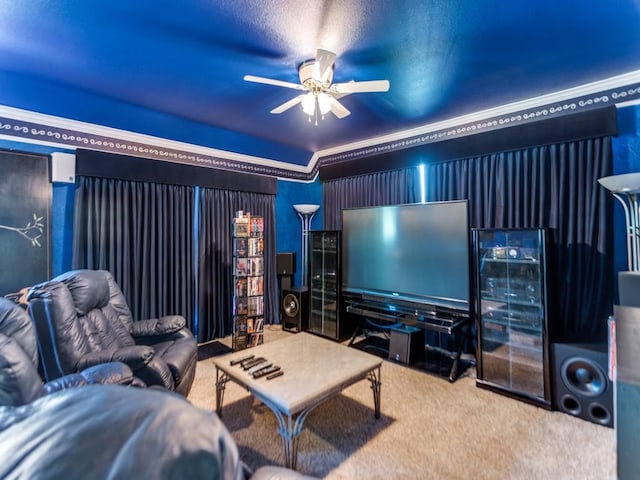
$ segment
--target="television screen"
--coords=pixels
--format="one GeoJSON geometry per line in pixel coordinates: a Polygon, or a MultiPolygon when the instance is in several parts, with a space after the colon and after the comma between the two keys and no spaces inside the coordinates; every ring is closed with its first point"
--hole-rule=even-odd
{"type": "Polygon", "coordinates": [[[401,300],[465,310],[469,310],[470,248],[468,209],[467,201],[454,201],[348,209],[342,211],[342,240],[343,292],[381,297],[383,301],[401,300]]]}

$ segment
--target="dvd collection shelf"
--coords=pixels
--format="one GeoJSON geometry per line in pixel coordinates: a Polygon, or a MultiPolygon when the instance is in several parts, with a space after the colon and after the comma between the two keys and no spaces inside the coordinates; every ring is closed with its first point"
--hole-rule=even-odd
{"type": "Polygon", "coordinates": [[[478,322],[478,364],[477,385],[500,391],[546,407],[550,404],[548,334],[546,278],[546,242],[544,229],[479,229],[473,231],[477,276],[476,282],[478,322]]]}
{"type": "Polygon", "coordinates": [[[233,282],[234,286],[232,307],[233,311],[233,327],[232,346],[233,350],[239,350],[263,343],[264,321],[264,225],[263,218],[239,211],[233,219],[233,282]]]}

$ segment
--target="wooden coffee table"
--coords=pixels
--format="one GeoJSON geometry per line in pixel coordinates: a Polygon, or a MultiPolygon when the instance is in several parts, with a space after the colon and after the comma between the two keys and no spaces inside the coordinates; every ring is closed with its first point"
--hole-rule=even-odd
{"type": "Polygon", "coordinates": [[[306,418],[311,411],[326,400],[351,385],[361,380],[369,379],[373,393],[375,418],[380,418],[380,396],[381,386],[380,375],[381,359],[368,353],[303,332],[284,339],[263,344],[259,346],[214,358],[216,369],[216,413],[221,416],[224,392],[227,381],[232,381],[244,387],[273,411],[279,423],[278,431],[283,441],[286,467],[296,469],[298,440],[306,418]],[[268,381],[265,376],[256,380],[239,364],[231,366],[231,362],[248,355],[264,358],[281,368],[284,374],[268,381]]]}

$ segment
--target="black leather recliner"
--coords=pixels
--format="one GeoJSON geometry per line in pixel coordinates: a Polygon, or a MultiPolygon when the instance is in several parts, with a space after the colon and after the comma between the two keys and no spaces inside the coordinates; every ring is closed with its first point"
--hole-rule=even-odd
{"type": "Polygon", "coordinates": [[[39,358],[36,342],[36,337],[30,317],[23,308],[11,301],[0,297],[0,405],[9,406],[17,406],[27,404],[43,396],[69,388],[93,384],[112,384],[145,386],[134,377],[130,368],[123,363],[113,362],[92,367],[81,372],[63,376],[49,382],[44,383],[38,371],[39,358]]]}
{"type": "Polygon", "coordinates": [[[183,397],[163,389],[128,388],[122,385],[138,385],[129,366],[115,362],[92,367],[80,373],[70,374],[44,384],[37,371],[38,353],[31,319],[22,307],[0,296],[0,459],[0,478],[40,478],[55,479],[82,478],[138,478],[236,480],[305,480],[309,478],[283,467],[263,466],[253,474],[239,458],[238,449],[230,434],[216,415],[193,406],[183,397]]]}
{"type": "Polygon", "coordinates": [[[161,386],[187,396],[194,380],[197,360],[197,345],[193,335],[186,327],[185,319],[177,314],[154,319],[134,321],[124,295],[109,272],[102,270],[75,270],[63,274],[50,281],[31,287],[27,298],[42,350],[42,362],[47,379],[55,378],[106,362],[119,361],[128,365],[136,376],[149,386],[161,386]]]}
{"type": "MultiPolygon", "coordinates": [[[[181,480],[186,479],[235,480],[310,480],[306,476],[284,467],[264,466],[252,473],[239,457],[238,447],[223,423],[214,413],[197,408],[180,395],[161,389],[128,388],[116,385],[90,385],[85,387],[69,389],[39,398],[24,406],[0,406],[0,478],[7,479],[143,479],[181,480]]],[[[4,380],[0,376],[0,390],[4,380]]]]}

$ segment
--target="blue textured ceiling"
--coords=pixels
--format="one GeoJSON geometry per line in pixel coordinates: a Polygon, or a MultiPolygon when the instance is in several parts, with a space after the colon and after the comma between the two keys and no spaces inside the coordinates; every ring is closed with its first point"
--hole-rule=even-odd
{"type": "Polygon", "coordinates": [[[636,0],[432,0],[428,1],[394,0],[329,1],[223,0],[0,0],[0,105],[12,107],[305,166],[314,152],[443,120],[640,70],[640,3],[636,0]],[[390,92],[352,94],[340,100],[353,114],[341,120],[329,115],[315,127],[298,107],[276,116],[268,111],[300,93],[294,90],[242,81],[245,73],[297,83],[297,65],[314,56],[318,46],[337,52],[334,81],[389,79],[390,92]]]}

